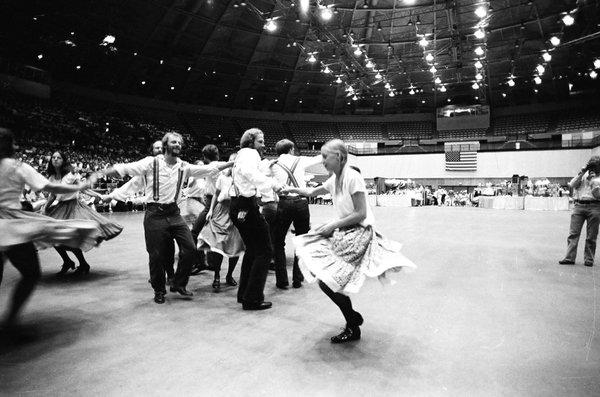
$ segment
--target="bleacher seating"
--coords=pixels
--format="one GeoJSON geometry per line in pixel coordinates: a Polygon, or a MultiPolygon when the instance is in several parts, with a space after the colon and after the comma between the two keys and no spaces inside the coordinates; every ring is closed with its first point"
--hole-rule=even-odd
{"type": "Polygon", "coordinates": [[[265,133],[265,146],[266,152],[270,154],[274,153],[274,149],[275,145],[279,140],[287,138],[286,130],[281,121],[277,120],[243,119],[236,119],[243,131],[252,128],[259,128],[265,133]]]}
{"type": "Polygon", "coordinates": [[[500,136],[508,136],[520,134],[530,134],[543,133],[547,131],[554,116],[550,113],[535,113],[533,114],[520,114],[497,117],[493,119],[493,135],[500,136]]]}
{"type": "Polygon", "coordinates": [[[412,121],[408,122],[393,122],[384,124],[387,129],[388,135],[388,139],[393,140],[418,139],[429,139],[433,136],[434,128],[433,123],[424,121],[412,121]]]}
{"type": "Polygon", "coordinates": [[[296,143],[301,148],[307,148],[306,142],[322,142],[340,137],[337,131],[336,123],[317,122],[309,121],[289,121],[288,125],[296,143]]]}
{"type": "Polygon", "coordinates": [[[556,126],[552,132],[564,134],[562,133],[566,133],[592,131],[600,131],[600,115],[597,111],[587,110],[573,110],[569,111],[565,111],[557,120],[556,126]]]}
{"type": "Polygon", "coordinates": [[[354,141],[372,141],[377,142],[382,140],[381,123],[369,122],[371,123],[359,122],[354,123],[350,122],[337,122],[337,128],[340,134],[342,140],[351,142],[354,141]]]}
{"type": "Polygon", "coordinates": [[[453,140],[463,140],[476,139],[481,137],[485,137],[487,133],[487,129],[465,129],[463,130],[453,130],[439,131],[439,138],[446,140],[452,139],[453,140]]]}

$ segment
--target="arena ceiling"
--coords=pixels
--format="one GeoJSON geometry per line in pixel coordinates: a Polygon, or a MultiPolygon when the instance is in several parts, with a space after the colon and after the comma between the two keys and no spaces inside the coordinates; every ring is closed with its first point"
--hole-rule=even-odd
{"type": "Polygon", "coordinates": [[[564,99],[578,92],[597,88],[593,62],[600,54],[599,0],[357,0],[125,0],[39,1],[21,0],[5,2],[0,6],[2,25],[2,58],[10,63],[21,62],[48,71],[53,78],[120,92],[195,104],[270,111],[340,113],[371,111],[377,114],[424,111],[450,103],[486,103],[492,106],[564,99]],[[332,14],[328,21],[322,13],[332,14]],[[574,23],[568,26],[569,15],[574,23]]]}

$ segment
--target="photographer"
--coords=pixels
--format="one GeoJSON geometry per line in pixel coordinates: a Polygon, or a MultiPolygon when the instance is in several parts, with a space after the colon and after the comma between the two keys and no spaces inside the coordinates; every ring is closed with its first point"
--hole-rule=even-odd
{"type": "Polygon", "coordinates": [[[574,206],[571,218],[569,234],[567,241],[568,244],[566,257],[558,262],[562,265],[573,265],[575,261],[579,239],[584,222],[587,223],[585,248],[584,253],[584,262],[585,266],[593,266],[596,247],[596,242],[600,220],[600,197],[596,198],[592,193],[593,183],[595,178],[600,175],[600,156],[592,156],[587,164],[569,183],[569,187],[573,189],[574,206]]]}

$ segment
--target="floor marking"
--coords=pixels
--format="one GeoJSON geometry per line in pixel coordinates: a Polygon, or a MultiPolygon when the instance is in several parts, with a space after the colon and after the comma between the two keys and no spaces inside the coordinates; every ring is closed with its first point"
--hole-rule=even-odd
{"type": "Polygon", "coordinates": [[[589,361],[589,357],[591,349],[592,344],[595,337],[596,327],[596,319],[597,321],[596,311],[597,303],[596,305],[597,299],[597,290],[595,278],[595,267],[592,271],[593,285],[594,290],[593,303],[593,321],[592,330],[587,346],[586,361],[589,361]]]}

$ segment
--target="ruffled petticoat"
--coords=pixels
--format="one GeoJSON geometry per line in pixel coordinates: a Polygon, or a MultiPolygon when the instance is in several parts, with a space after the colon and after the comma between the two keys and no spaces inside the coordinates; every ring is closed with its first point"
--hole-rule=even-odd
{"type": "Polygon", "coordinates": [[[334,291],[345,294],[358,292],[367,277],[372,278],[377,277],[384,282],[388,271],[397,272],[404,268],[417,268],[414,263],[401,254],[401,244],[384,238],[370,226],[356,226],[336,230],[329,239],[313,233],[293,237],[296,253],[299,259],[299,265],[307,281],[312,282],[318,279],[322,281],[334,291]]]}
{"type": "Polygon", "coordinates": [[[245,248],[242,238],[238,230],[232,222],[229,215],[229,201],[223,201],[216,204],[213,210],[212,216],[203,228],[198,237],[198,249],[208,251],[213,251],[221,254],[227,257],[238,257],[244,252],[245,248]]]}
{"type": "Polygon", "coordinates": [[[37,213],[14,209],[0,208],[0,251],[5,250],[12,246],[27,243],[32,241],[39,250],[57,245],[64,245],[73,248],[79,248],[83,250],[89,250],[100,243],[101,239],[97,221],[88,220],[59,220],[37,213]]]}

